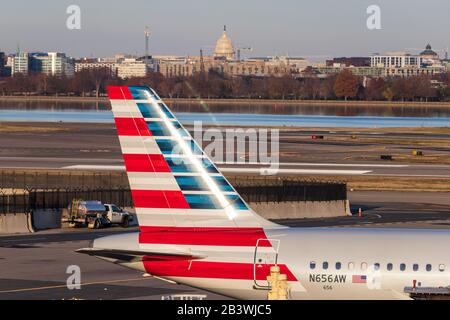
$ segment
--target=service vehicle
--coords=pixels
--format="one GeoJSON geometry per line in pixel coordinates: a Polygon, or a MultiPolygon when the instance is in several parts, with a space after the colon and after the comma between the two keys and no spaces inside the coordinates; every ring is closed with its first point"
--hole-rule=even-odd
{"type": "Polygon", "coordinates": [[[133,220],[133,216],[128,212],[123,210],[114,204],[104,204],[100,201],[92,200],[87,201],[78,199],[74,199],[68,208],[68,217],[62,221],[64,222],[68,222],[70,227],[84,227],[86,226],[92,229],[97,229],[111,226],[112,225],[120,225],[125,228],[130,226],[130,224],[133,220]]]}

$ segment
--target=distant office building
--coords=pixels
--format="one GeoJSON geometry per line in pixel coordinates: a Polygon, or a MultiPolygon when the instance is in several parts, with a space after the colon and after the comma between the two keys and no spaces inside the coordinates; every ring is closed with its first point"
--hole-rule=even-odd
{"type": "Polygon", "coordinates": [[[280,75],[290,73],[300,73],[312,64],[307,60],[301,57],[279,56],[270,56],[268,57],[256,57],[244,60],[243,63],[243,67],[250,66],[250,64],[255,62],[264,63],[259,65],[259,70],[264,72],[259,73],[261,76],[270,75],[280,75]]]}
{"type": "Polygon", "coordinates": [[[168,55],[156,55],[152,57],[152,58],[155,64],[170,63],[184,63],[188,61],[188,60],[192,60],[193,57],[188,56],[168,55]]]}
{"type": "Polygon", "coordinates": [[[114,58],[112,61],[108,60],[96,59],[83,59],[75,62],[75,72],[79,72],[83,70],[92,70],[105,69],[109,71],[111,76],[116,76],[117,74],[117,70],[116,61],[114,58]]]}
{"type": "Polygon", "coordinates": [[[47,75],[58,76],[64,75],[69,77],[74,75],[74,63],[73,59],[69,58],[63,53],[50,52],[48,53],[35,53],[31,54],[31,71],[38,73],[43,73],[47,75]]]}
{"type": "Polygon", "coordinates": [[[292,73],[291,67],[287,64],[287,60],[277,57],[267,57],[265,58],[252,58],[245,60],[229,62],[223,66],[223,72],[230,75],[235,76],[253,76],[257,77],[272,76],[280,76],[280,75],[292,73]]]}
{"type": "Polygon", "coordinates": [[[6,77],[10,77],[12,75],[12,71],[14,60],[14,55],[7,55],[5,58],[5,63],[3,71],[3,75],[6,77]]]}
{"type": "MultiPolygon", "coordinates": [[[[351,66],[349,67],[336,63],[331,66],[320,66],[313,68],[313,75],[321,75],[326,77],[337,74],[344,70],[350,70],[353,74],[357,76],[374,77],[384,77],[384,68],[379,67],[375,67],[359,66],[360,67],[351,66]]],[[[306,77],[309,75],[303,75],[306,77]]]]}
{"type": "Polygon", "coordinates": [[[145,64],[145,58],[139,59],[135,57],[126,55],[119,54],[114,57],[110,58],[88,59],[82,59],[75,62],[75,72],[79,72],[83,70],[108,69],[112,77],[116,76],[122,79],[126,79],[140,77],[145,77],[147,74],[150,66],[145,64]]]}
{"type": "MultiPolygon", "coordinates": [[[[200,57],[180,56],[153,56],[154,70],[155,71],[160,73],[164,76],[168,78],[175,77],[188,77],[201,70],[201,61],[200,57]]],[[[212,67],[212,57],[203,57],[203,65],[206,72],[212,67]]]]}
{"type": "Polygon", "coordinates": [[[306,69],[307,67],[311,66],[311,62],[304,58],[300,57],[294,57],[287,56],[278,58],[282,61],[285,61],[285,64],[289,66],[289,67],[293,73],[299,73],[306,69]]]}
{"type": "MultiPolygon", "coordinates": [[[[314,70],[315,71],[314,75],[317,76],[317,75],[321,76],[326,77],[337,74],[344,70],[350,70],[353,74],[358,76],[373,77],[407,77],[424,75],[429,76],[433,76],[445,72],[445,67],[441,66],[435,67],[393,67],[387,68],[381,67],[346,67],[342,65],[335,65],[330,67],[326,66],[315,67],[314,70]]],[[[309,75],[304,75],[302,76],[306,77],[309,75]]]]}
{"type": "Polygon", "coordinates": [[[20,51],[13,57],[12,64],[12,68],[11,73],[14,77],[14,75],[19,74],[28,75],[30,67],[30,57],[29,53],[25,52],[20,52],[20,51]]]}
{"type": "Polygon", "coordinates": [[[5,74],[5,57],[6,59],[4,52],[0,52],[0,76],[4,76],[5,74]]]}
{"type": "Polygon", "coordinates": [[[352,67],[350,66],[357,67],[367,67],[371,66],[371,58],[369,57],[340,57],[338,58],[334,58],[331,60],[327,60],[326,62],[326,66],[331,67],[337,65],[343,65],[347,67],[352,67]]]}
{"type": "Polygon", "coordinates": [[[391,53],[384,55],[375,55],[370,57],[372,67],[394,68],[398,68],[413,67],[420,68],[422,64],[422,59],[421,57],[408,54],[404,53],[391,53]]]}
{"type": "Polygon", "coordinates": [[[115,68],[117,68],[117,76],[122,79],[125,79],[139,77],[145,77],[147,74],[147,66],[145,62],[146,61],[141,61],[135,58],[123,58],[125,59],[121,59],[117,64],[116,62],[115,68]]]}
{"type": "Polygon", "coordinates": [[[382,77],[406,77],[423,75],[432,76],[446,71],[445,65],[441,62],[437,53],[433,51],[430,45],[428,44],[425,49],[418,55],[413,55],[405,53],[393,53],[382,55],[375,55],[371,57],[371,68],[382,68],[382,77]]]}
{"type": "Polygon", "coordinates": [[[263,77],[265,76],[285,74],[289,72],[289,69],[287,65],[275,64],[271,64],[266,61],[257,59],[250,59],[246,60],[231,62],[223,66],[223,72],[230,75],[235,76],[246,76],[263,77]]]}
{"type": "Polygon", "coordinates": [[[417,67],[401,68],[385,68],[384,67],[382,76],[385,77],[406,77],[426,75],[427,76],[432,76],[437,75],[442,73],[446,70],[444,66],[428,66],[430,67],[415,68],[417,67]]]}

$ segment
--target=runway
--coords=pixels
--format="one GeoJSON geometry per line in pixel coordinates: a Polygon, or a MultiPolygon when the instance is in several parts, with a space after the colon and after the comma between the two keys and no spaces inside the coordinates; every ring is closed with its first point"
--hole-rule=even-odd
{"type": "MultiPolygon", "coordinates": [[[[246,174],[293,175],[360,175],[383,176],[438,178],[450,178],[450,165],[428,164],[403,164],[399,165],[395,164],[363,163],[292,163],[286,162],[269,164],[267,163],[238,163],[228,164],[219,162],[218,167],[223,173],[246,174]]],[[[125,171],[122,159],[98,158],[75,158],[53,157],[0,157],[0,168],[17,169],[51,169],[74,170],[90,170],[125,171]]]]}
{"type": "MultiPolygon", "coordinates": [[[[369,131],[361,129],[331,130],[316,130],[310,129],[304,130],[298,129],[280,130],[279,141],[279,151],[272,159],[279,175],[335,175],[339,176],[352,175],[358,176],[363,175],[403,177],[450,178],[450,148],[448,142],[450,136],[445,130],[429,132],[422,128],[401,132],[395,130],[387,132],[369,131]],[[424,152],[423,158],[411,156],[412,150],[419,149],[424,152]],[[379,156],[386,154],[394,155],[394,161],[382,161],[379,156]],[[323,140],[312,140],[311,135],[325,135],[323,140]],[[350,138],[356,135],[357,139],[350,138]]],[[[63,169],[74,168],[98,170],[116,168],[118,171],[123,164],[118,138],[113,124],[62,123],[13,123],[13,127],[0,134],[0,168],[22,168],[63,169]]],[[[267,163],[255,163],[248,152],[242,154],[235,150],[235,164],[225,164],[225,157],[213,159],[224,172],[239,174],[261,174],[261,168],[267,169],[267,163]]]]}

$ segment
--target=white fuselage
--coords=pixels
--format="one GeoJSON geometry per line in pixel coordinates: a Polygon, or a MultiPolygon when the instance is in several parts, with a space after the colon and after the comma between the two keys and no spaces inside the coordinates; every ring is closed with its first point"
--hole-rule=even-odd
{"type": "MultiPolygon", "coordinates": [[[[286,266],[297,280],[289,280],[290,298],[295,299],[410,299],[409,295],[404,292],[405,288],[414,286],[438,288],[450,286],[450,232],[442,230],[370,229],[288,228],[264,230],[273,248],[253,247],[238,248],[205,246],[171,246],[170,250],[192,253],[206,258],[192,261],[188,267],[195,271],[195,264],[204,262],[252,265],[248,268],[263,268],[264,264],[278,264],[286,266]],[[275,250],[279,245],[278,256],[275,250]]],[[[203,276],[198,273],[191,275],[185,270],[180,274],[153,274],[162,278],[240,299],[265,299],[268,291],[263,288],[268,283],[261,279],[257,280],[235,276],[228,277],[228,270],[224,269],[224,275],[207,273],[203,276]]],[[[140,247],[137,234],[128,234],[97,239],[94,243],[94,247],[132,250],[140,247]]],[[[125,266],[147,272],[152,273],[142,262],[128,263],[117,262],[125,266]]],[[[153,249],[147,245],[144,250],[153,249]]],[[[154,249],[161,250],[160,246],[154,249]]]]}
{"type": "Polygon", "coordinates": [[[367,229],[288,229],[285,234],[274,232],[267,236],[271,238],[277,238],[281,240],[280,253],[280,262],[290,266],[299,279],[306,292],[293,292],[294,298],[301,299],[406,299],[410,297],[404,293],[405,287],[412,287],[415,280],[417,286],[426,287],[445,287],[450,285],[450,256],[449,252],[450,240],[450,232],[443,230],[368,229],[367,229]],[[366,283],[354,283],[353,276],[357,276],[366,275],[366,283]]]}

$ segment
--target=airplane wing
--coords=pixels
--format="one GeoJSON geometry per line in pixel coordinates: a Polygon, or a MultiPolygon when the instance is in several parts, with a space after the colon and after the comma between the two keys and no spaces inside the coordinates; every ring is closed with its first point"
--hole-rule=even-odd
{"type": "Polygon", "coordinates": [[[84,248],[76,250],[76,252],[98,257],[119,260],[125,262],[153,261],[158,260],[192,260],[201,259],[205,257],[203,256],[184,254],[166,253],[160,252],[154,252],[135,250],[122,250],[112,249],[90,248],[84,248]]]}

